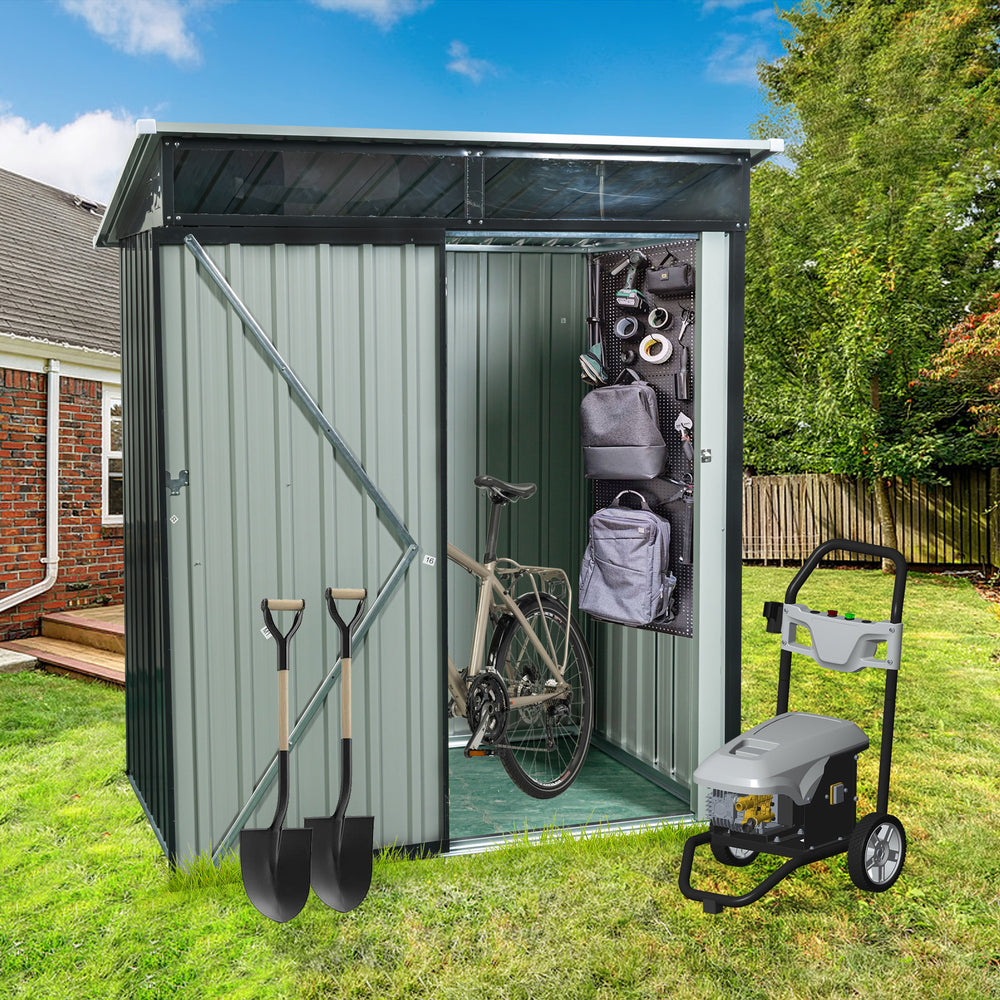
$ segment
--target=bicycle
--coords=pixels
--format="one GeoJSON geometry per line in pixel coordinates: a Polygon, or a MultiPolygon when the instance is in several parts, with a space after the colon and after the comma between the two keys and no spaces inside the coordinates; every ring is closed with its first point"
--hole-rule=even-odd
{"type": "Polygon", "coordinates": [[[448,542],[448,559],[480,579],[469,666],[460,674],[449,654],[448,679],[452,715],[466,718],[472,733],[464,751],[467,757],[498,756],[514,783],[533,798],[550,798],[566,790],[579,774],[587,754],[593,726],[592,659],[581,629],[571,615],[572,591],[566,572],[554,567],[524,566],[508,558],[498,558],[496,550],[502,510],[507,504],[531,498],[537,490],[534,483],[512,484],[487,475],[475,478],[475,485],[486,492],[492,504],[484,559],[480,563],[448,542]],[[488,653],[486,649],[487,628],[492,621],[493,631],[488,653]]]}

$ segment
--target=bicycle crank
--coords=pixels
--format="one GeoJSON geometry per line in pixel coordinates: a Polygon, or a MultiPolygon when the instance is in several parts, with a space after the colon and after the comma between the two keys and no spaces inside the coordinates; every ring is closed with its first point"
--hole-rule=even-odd
{"type": "Polygon", "coordinates": [[[506,686],[498,674],[491,670],[475,676],[469,684],[468,689],[466,718],[472,731],[472,735],[464,750],[465,756],[493,756],[496,752],[496,744],[502,740],[506,730],[510,707],[509,698],[506,686]]]}

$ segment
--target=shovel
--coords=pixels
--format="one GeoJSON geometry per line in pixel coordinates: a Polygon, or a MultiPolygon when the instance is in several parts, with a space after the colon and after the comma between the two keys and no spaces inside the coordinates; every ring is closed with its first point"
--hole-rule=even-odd
{"type": "Polygon", "coordinates": [[[240,835],[240,858],[243,881],[248,898],[262,914],[277,922],[288,921],[300,912],[307,900],[310,886],[310,850],[312,831],[308,829],[282,829],[289,798],[288,736],[288,642],[300,625],[305,602],[301,600],[264,599],[261,606],[266,624],[278,647],[279,781],[278,801],[271,826],[264,829],[244,829],[240,835]],[[270,611],[295,611],[295,618],[287,634],[282,635],[275,625],[270,611]]]}
{"type": "Polygon", "coordinates": [[[345,817],[352,784],[351,677],[352,632],[363,614],[366,596],[366,589],[327,589],[326,596],[329,613],[339,627],[341,634],[341,685],[342,707],[341,788],[337,805],[331,818],[305,818],[306,826],[311,828],[313,836],[311,876],[312,887],[320,899],[336,910],[346,912],[356,907],[367,895],[372,878],[374,816],[345,817]],[[357,610],[350,624],[345,623],[334,605],[337,599],[358,600],[357,610]]]}

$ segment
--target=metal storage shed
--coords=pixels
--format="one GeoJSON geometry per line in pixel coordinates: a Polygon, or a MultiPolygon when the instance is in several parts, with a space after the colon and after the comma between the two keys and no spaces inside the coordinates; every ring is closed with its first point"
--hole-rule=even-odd
{"type": "MultiPolygon", "coordinates": [[[[680,248],[696,267],[693,394],[695,515],[688,637],[589,622],[596,691],[596,747],[653,783],[671,804],[616,821],[691,815],[699,810],[690,774],[698,761],[736,732],[739,720],[743,270],[751,166],[781,149],[781,142],[256,128],[143,122],[95,242],[121,248],[126,502],[127,772],[165,851],[173,861],[231,849],[243,825],[266,825],[274,806],[273,646],[259,633],[261,596],[305,597],[309,609],[292,651],[292,823],[331,810],[339,786],[337,698],[337,637],[321,608],[325,586],[363,586],[374,596],[355,661],[355,812],[375,814],[377,843],[455,850],[477,846],[496,831],[451,831],[446,673],[447,647],[465,648],[473,597],[468,576],[449,577],[446,539],[481,554],[485,506],[470,482],[476,472],[539,482],[538,496],[514,508],[501,539],[516,558],[579,570],[592,496],[583,475],[576,413],[582,394],[576,359],[588,341],[588,259],[651,244],[680,248]],[[289,392],[278,357],[305,387],[316,411],[289,392]],[[232,302],[210,277],[215,269],[238,295],[232,302]],[[274,348],[248,335],[255,321],[274,348]]],[[[534,825],[514,812],[509,830],[534,825]]]]}

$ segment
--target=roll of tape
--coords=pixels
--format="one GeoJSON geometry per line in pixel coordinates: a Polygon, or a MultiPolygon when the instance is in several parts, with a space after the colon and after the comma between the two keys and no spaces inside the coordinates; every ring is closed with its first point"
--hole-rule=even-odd
{"type": "Polygon", "coordinates": [[[662,329],[670,325],[672,317],[671,313],[667,309],[660,307],[656,307],[649,313],[648,320],[649,326],[654,329],[662,329]]]}
{"type": "Polygon", "coordinates": [[[614,329],[615,334],[619,339],[626,340],[630,339],[638,333],[639,329],[639,324],[637,319],[632,316],[625,316],[618,320],[614,329]]]}
{"type": "Polygon", "coordinates": [[[671,357],[673,350],[672,344],[664,335],[657,333],[650,333],[641,341],[639,353],[643,360],[655,364],[661,364],[665,362],[671,357]]]}

